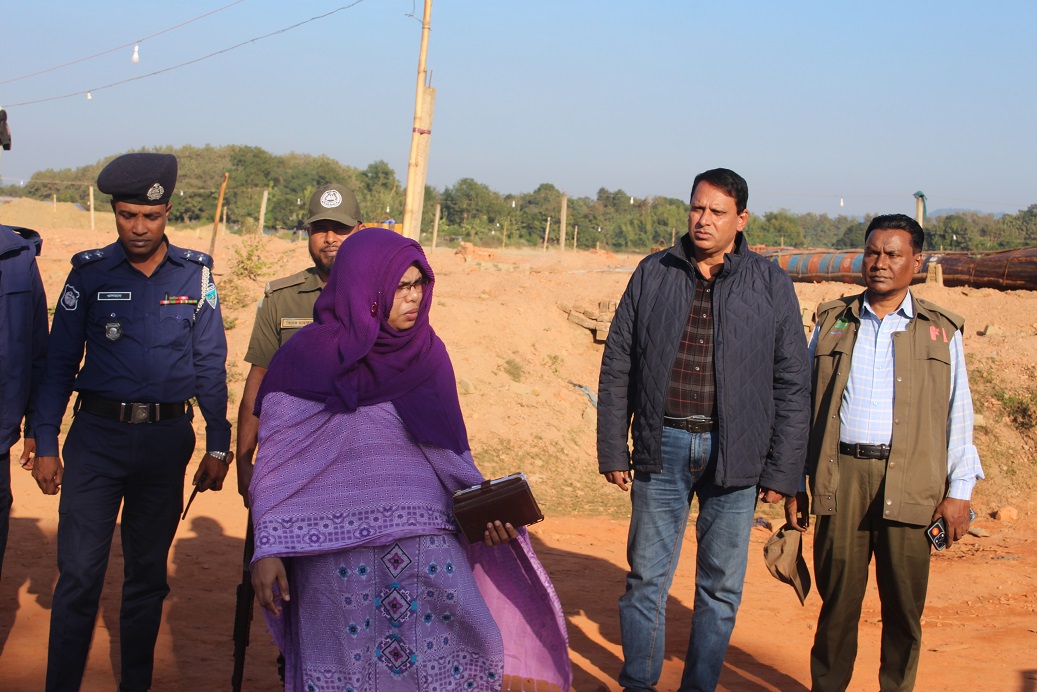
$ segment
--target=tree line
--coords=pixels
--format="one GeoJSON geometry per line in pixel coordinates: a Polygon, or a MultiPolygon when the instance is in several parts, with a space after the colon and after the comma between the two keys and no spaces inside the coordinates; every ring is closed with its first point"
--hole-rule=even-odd
{"type": "MultiPolygon", "coordinates": [[[[218,146],[140,149],[175,154],[181,167],[171,217],[173,223],[188,224],[212,221],[224,172],[230,173],[225,202],[230,227],[246,232],[257,227],[263,191],[269,192],[265,218],[266,229],[299,229],[305,221],[308,197],[321,185],[335,181],[355,189],[367,224],[402,219],[404,191],[395,171],[384,161],[375,161],[363,169],[343,164],[327,156],[292,153],[277,156],[258,147],[231,145],[218,146]]],[[[527,246],[541,244],[551,218],[550,242],[558,242],[562,191],[548,182],[527,193],[501,193],[471,178],[463,178],[441,190],[426,185],[422,224],[422,234],[431,233],[435,205],[441,204],[439,235],[444,242],[468,241],[481,246],[527,246]]],[[[688,200],[659,196],[637,198],[621,190],[599,189],[595,197],[569,197],[567,204],[567,243],[571,247],[575,233],[578,247],[637,252],[667,246],[687,229],[688,200]]],[[[1017,213],[998,216],[967,211],[926,218],[927,250],[986,251],[1037,244],[1037,207],[1036,203],[1017,213]]],[[[862,248],[864,232],[872,216],[859,217],[810,213],[800,214],[781,210],[751,215],[745,233],[752,244],[798,248],[862,248]]],[[[89,187],[114,154],[91,165],[70,169],[37,171],[25,185],[0,187],[0,194],[88,205],[89,187]]],[[[95,192],[95,204],[104,208],[110,200],[95,192]]]]}

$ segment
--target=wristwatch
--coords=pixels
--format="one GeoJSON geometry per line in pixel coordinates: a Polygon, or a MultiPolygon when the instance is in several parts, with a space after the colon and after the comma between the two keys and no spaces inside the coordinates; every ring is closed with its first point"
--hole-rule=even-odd
{"type": "Polygon", "coordinates": [[[227,451],[207,451],[208,455],[224,463],[228,463],[227,459],[228,453],[227,451]]]}

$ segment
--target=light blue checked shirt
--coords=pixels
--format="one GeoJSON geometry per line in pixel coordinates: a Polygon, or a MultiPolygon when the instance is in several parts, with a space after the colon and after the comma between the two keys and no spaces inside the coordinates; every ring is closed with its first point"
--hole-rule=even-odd
{"type": "MultiPolygon", "coordinates": [[[[881,320],[872,310],[866,294],[860,314],[861,320],[853,351],[849,376],[840,407],[840,442],[890,445],[892,435],[895,388],[893,333],[905,331],[914,314],[912,296],[909,292],[900,306],[881,320]]],[[[948,497],[969,501],[976,481],[984,477],[977,449],[973,443],[974,414],[963,351],[961,333],[956,330],[950,342],[951,368],[950,407],[948,417],[948,497]]],[[[816,325],[809,343],[809,355],[812,363],[818,338],[816,325]]]]}

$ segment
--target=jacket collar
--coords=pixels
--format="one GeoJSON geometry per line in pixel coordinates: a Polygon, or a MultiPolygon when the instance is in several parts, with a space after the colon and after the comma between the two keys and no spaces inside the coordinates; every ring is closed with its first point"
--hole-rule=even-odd
{"type": "MultiPolygon", "coordinates": [[[[118,239],[105,249],[107,259],[111,262],[113,266],[123,262],[130,264],[123,245],[118,239]]],[[[166,248],[165,256],[158,266],[162,266],[167,260],[179,265],[181,265],[183,260],[178,259],[179,249],[170,243],[167,236],[163,234],[162,242],[166,248]]]]}
{"type": "MultiPolygon", "coordinates": [[[[729,274],[737,270],[749,252],[743,231],[736,234],[734,249],[724,255],[724,265],[722,273],[729,274]]],[[[694,271],[693,261],[694,253],[694,247],[690,236],[687,232],[681,236],[677,243],[668,250],[667,254],[673,256],[690,267],[694,271]]]]}

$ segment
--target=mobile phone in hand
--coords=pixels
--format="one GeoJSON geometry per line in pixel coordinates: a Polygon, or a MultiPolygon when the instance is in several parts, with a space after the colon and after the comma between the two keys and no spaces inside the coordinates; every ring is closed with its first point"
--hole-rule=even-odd
{"type": "MultiPolygon", "coordinates": [[[[926,528],[926,537],[937,551],[941,551],[947,547],[947,543],[946,524],[943,517],[940,517],[926,528]]],[[[975,513],[970,506],[970,522],[975,519],[975,513]]]]}

